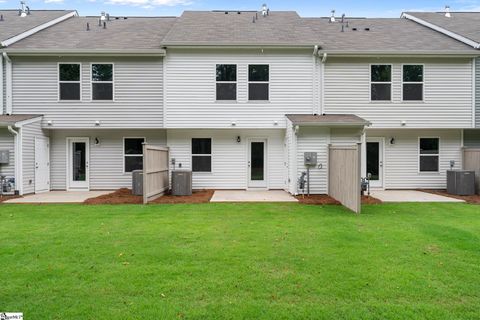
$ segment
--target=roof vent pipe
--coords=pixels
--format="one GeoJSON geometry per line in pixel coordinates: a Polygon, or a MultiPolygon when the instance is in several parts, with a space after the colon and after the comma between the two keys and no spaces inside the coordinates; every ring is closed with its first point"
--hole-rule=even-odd
{"type": "Polygon", "coordinates": [[[446,5],[448,6],[445,6],[445,17],[450,18],[451,16],[450,10],[450,6],[446,5]]]}
{"type": "Polygon", "coordinates": [[[341,19],[341,20],[342,25],[345,21],[345,14],[342,14],[341,19]]]}
{"type": "Polygon", "coordinates": [[[30,15],[30,10],[29,6],[26,6],[26,11],[27,15],[30,15]]]}
{"type": "Polygon", "coordinates": [[[110,15],[108,12],[106,15],[106,20],[109,21],[110,21],[110,15]]]}
{"type": "Polygon", "coordinates": [[[331,22],[329,23],[332,23],[336,21],[335,18],[335,10],[332,10],[331,12],[331,16],[329,21],[331,22]]]}
{"type": "Polygon", "coordinates": [[[90,26],[88,22],[87,21],[86,27],[86,31],[89,31],[90,30],[90,26]]]}
{"type": "Polygon", "coordinates": [[[102,22],[100,18],[98,21],[98,26],[102,26],[102,22]]]}
{"type": "Polygon", "coordinates": [[[22,17],[26,17],[27,15],[26,5],[25,1],[22,1],[20,2],[21,4],[20,14],[18,14],[22,17]]]}
{"type": "Polygon", "coordinates": [[[103,29],[106,29],[107,27],[107,26],[106,22],[103,22],[103,29]]]}
{"type": "Polygon", "coordinates": [[[4,21],[3,14],[0,14],[0,21],[4,21]]]}
{"type": "Polygon", "coordinates": [[[263,4],[262,7],[262,8],[261,12],[263,17],[266,17],[268,14],[268,10],[269,10],[267,6],[267,4],[263,4]]]}

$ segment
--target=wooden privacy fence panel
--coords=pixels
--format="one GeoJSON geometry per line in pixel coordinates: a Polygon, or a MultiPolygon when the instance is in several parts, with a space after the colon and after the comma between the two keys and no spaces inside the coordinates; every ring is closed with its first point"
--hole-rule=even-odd
{"type": "Polygon", "coordinates": [[[470,170],[475,171],[476,179],[475,177],[476,183],[476,193],[480,195],[480,149],[478,148],[465,148],[463,151],[463,169],[466,170],[470,170]]]}
{"type": "Polygon", "coordinates": [[[164,147],[158,147],[145,144],[143,146],[143,203],[145,204],[163,195],[169,188],[169,149],[164,147]]]}
{"type": "Polygon", "coordinates": [[[361,213],[361,165],[360,161],[361,157],[361,150],[360,145],[344,146],[337,146],[329,145],[329,195],[344,205],[344,206],[357,213],[361,213]]]}

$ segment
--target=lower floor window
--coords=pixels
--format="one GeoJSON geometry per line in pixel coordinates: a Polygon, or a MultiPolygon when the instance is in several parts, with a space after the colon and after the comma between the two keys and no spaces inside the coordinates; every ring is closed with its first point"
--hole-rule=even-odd
{"type": "Polygon", "coordinates": [[[439,138],[419,138],[419,172],[439,172],[439,138]]]}
{"type": "Polygon", "coordinates": [[[211,160],[212,160],[211,153],[211,138],[192,138],[192,172],[211,172],[212,167],[211,160]]]}
{"type": "Polygon", "coordinates": [[[135,170],[143,170],[143,143],[145,142],[145,138],[124,138],[124,171],[127,173],[131,172],[135,170]]]}

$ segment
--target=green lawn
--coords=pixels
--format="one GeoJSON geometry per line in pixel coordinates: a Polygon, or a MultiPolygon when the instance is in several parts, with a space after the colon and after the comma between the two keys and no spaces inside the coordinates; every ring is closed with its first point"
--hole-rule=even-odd
{"type": "Polygon", "coordinates": [[[68,205],[0,205],[0,311],[22,311],[27,319],[210,319],[303,319],[478,319],[480,315],[480,206],[461,204],[392,204],[364,206],[363,215],[355,216],[339,206],[310,206],[294,204],[206,204],[202,205],[98,206],[68,205]]]}

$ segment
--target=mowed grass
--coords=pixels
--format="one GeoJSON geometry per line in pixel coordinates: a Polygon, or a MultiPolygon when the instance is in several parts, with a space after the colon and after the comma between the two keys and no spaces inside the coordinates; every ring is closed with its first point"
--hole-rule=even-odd
{"type": "Polygon", "coordinates": [[[466,204],[391,204],[364,206],[363,214],[357,217],[339,206],[311,206],[295,204],[199,204],[195,205],[103,206],[63,205],[0,205],[0,311],[22,311],[26,319],[304,319],[477,319],[480,315],[480,207],[466,204]]]}

